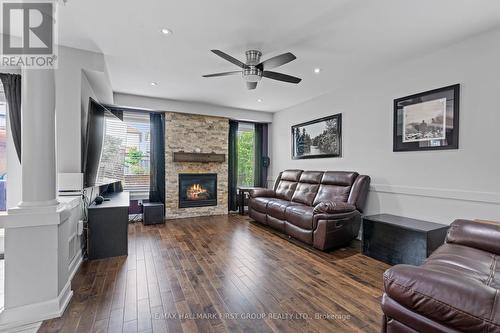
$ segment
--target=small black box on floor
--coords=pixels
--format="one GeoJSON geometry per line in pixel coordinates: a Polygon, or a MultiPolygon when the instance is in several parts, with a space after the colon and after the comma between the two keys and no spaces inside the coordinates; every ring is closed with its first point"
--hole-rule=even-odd
{"type": "Polygon", "coordinates": [[[143,203],[143,225],[157,224],[164,223],[164,204],[160,203],[143,203]]]}
{"type": "Polygon", "coordinates": [[[400,264],[421,265],[428,256],[435,250],[444,243],[447,231],[449,226],[436,223],[403,217],[387,214],[381,214],[363,217],[363,227],[362,250],[363,254],[392,265],[400,264]]]}

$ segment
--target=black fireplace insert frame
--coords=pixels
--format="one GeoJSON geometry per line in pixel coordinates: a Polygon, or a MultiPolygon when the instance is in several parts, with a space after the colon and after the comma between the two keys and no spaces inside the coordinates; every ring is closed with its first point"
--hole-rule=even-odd
{"type": "Polygon", "coordinates": [[[217,173],[179,173],[178,176],[178,204],[179,208],[205,207],[208,206],[217,206],[217,185],[218,181],[217,177],[217,173]],[[181,179],[184,177],[189,177],[189,176],[193,177],[208,176],[215,178],[214,190],[215,198],[211,199],[191,201],[182,199],[181,188],[181,179]]]}

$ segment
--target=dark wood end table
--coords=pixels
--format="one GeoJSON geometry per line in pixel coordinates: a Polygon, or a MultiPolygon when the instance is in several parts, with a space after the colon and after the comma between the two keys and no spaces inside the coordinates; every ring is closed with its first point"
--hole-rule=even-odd
{"type": "Polygon", "coordinates": [[[444,243],[447,231],[449,226],[441,224],[398,216],[387,214],[381,214],[363,217],[363,229],[362,250],[363,254],[392,265],[399,264],[403,264],[420,265],[435,250],[444,243]]]}
{"type": "Polygon", "coordinates": [[[239,186],[241,187],[237,187],[238,195],[238,203],[239,213],[240,215],[244,215],[245,199],[245,193],[249,193],[251,190],[256,189],[264,189],[261,187],[251,187],[239,186]]]}

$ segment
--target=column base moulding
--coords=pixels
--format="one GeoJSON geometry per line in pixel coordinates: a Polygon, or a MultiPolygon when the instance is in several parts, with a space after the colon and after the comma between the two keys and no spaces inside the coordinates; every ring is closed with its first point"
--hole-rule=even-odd
{"type": "Polygon", "coordinates": [[[71,281],[68,281],[60,293],[58,297],[51,300],[3,310],[0,314],[0,332],[10,333],[13,332],[36,332],[44,320],[59,317],[63,314],[73,294],[71,287],[71,281]]]}

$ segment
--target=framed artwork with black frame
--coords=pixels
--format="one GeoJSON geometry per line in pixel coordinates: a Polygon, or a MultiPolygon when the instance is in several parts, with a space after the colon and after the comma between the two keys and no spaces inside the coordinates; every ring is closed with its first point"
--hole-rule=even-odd
{"type": "Polygon", "coordinates": [[[342,124],[342,116],[340,113],[335,115],[329,116],[303,123],[295,125],[291,127],[292,146],[292,159],[298,159],[320,158],[337,157],[341,157],[342,149],[342,138],[341,134],[342,124]]]}
{"type": "Polygon", "coordinates": [[[400,98],[394,100],[393,151],[418,151],[431,150],[458,149],[459,143],[459,105],[460,85],[458,84],[400,98]]]}

